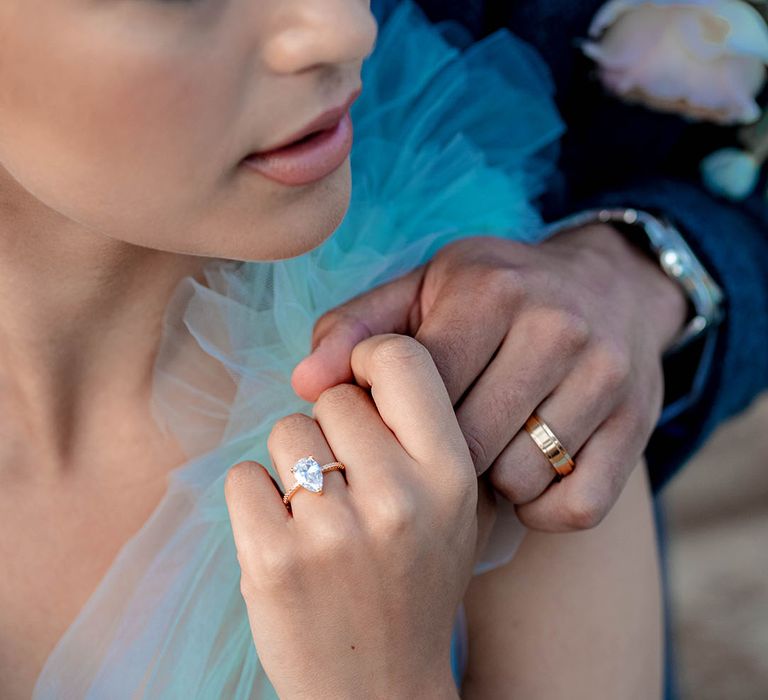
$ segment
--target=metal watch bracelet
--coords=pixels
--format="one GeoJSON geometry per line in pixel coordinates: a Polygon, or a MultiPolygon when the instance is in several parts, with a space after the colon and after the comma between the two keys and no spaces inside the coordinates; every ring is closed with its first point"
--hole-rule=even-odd
{"type": "Polygon", "coordinates": [[[681,286],[694,311],[693,316],[667,350],[667,354],[675,352],[703,334],[705,330],[718,324],[723,318],[723,292],[690,248],[680,232],[671,222],[644,211],[631,208],[606,208],[585,210],[549,224],[543,229],[547,236],[592,224],[615,224],[620,232],[630,228],[644,237],[642,242],[658,261],[661,268],[667,275],[681,286]]]}

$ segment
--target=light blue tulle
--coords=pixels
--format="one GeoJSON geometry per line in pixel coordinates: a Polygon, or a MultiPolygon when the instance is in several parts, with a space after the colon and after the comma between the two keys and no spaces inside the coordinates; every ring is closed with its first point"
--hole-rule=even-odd
{"type": "MultiPolygon", "coordinates": [[[[540,60],[527,45],[502,32],[462,53],[449,45],[410,3],[403,2],[382,28],[377,49],[364,68],[365,93],[355,106],[356,144],[352,157],[354,182],[351,210],[339,231],[320,248],[299,258],[271,264],[212,260],[206,267],[204,284],[190,277],[182,281],[168,307],[156,368],[152,409],[159,424],[176,435],[190,459],[171,473],[167,494],[145,525],[122,549],[107,575],[49,657],[33,694],[36,700],[60,698],[265,699],[276,695],[257,658],[239,585],[239,571],[222,486],[227,468],[245,458],[270,464],[265,442],[274,421],[289,413],[309,410],[289,388],[290,372],[308,350],[313,322],[324,311],[423,262],[447,242],[479,233],[535,242],[541,237],[540,219],[533,203],[551,176],[562,126],[551,100],[552,85],[540,60]]],[[[496,526],[493,548],[486,553],[485,568],[505,562],[513,555],[524,530],[513,517],[496,526]]],[[[460,676],[463,635],[457,633],[453,648],[456,673],[460,676]]]]}

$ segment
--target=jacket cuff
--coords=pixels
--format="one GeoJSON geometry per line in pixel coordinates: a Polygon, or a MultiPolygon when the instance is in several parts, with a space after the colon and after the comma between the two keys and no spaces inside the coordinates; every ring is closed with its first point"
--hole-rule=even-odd
{"type": "Polygon", "coordinates": [[[724,292],[725,319],[710,331],[697,347],[685,348],[664,362],[666,393],[677,398],[665,402],[664,411],[646,453],[654,493],[660,490],[701,445],[721,422],[747,408],[754,398],[768,386],[768,247],[768,216],[762,217],[765,207],[744,208],[716,199],[688,181],[659,179],[601,194],[578,203],[573,210],[590,207],[623,206],[662,212],[677,226],[694,252],[724,292]]]}

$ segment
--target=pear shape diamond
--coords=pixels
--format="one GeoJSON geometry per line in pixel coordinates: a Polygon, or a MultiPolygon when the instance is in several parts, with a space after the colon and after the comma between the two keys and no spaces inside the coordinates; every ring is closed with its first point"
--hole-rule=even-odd
{"type": "Polygon", "coordinates": [[[292,471],[299,485],[308,490],[315,493],[321,493],[323,489],[323,474],[321,466],[313,457],[307,457],[298,460],[292,468],[292,471]]]}

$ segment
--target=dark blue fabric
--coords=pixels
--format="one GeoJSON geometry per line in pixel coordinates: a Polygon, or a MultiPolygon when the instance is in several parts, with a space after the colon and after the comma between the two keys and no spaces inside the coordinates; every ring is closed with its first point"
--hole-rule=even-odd
{"type": "MultiPolygon", "coordinates": [[[[600,194],[594,199],[605,204],[618,204],[663,210],[672,213],[681,226],[689,242],[727,292],[726,319],[716,332],[713,357],[701,396],[689,409],[676,418],[657,427],[646,454],[655,488],[659,490],[722,421],[746,408],[758,393],[768,385],[768,242],[767,221],[749,215],[747,207],[736,207],[714,199],[690,182],[657,178],[600,194]]],[[[666,381],[673,384],[677,378],[667,370],[666,381]]],[[[687,380],[688,370],[683,365],[679,370],[687,380]]]]}
{"type": "MultiPolygon", "coordinates": [[[[668,410],[653,436],[646,455],[654,491],[658,492],[723,421],[746,408],[761,390],[768,388],[768,247],[768,202],[759,194],[739,207],[706,193],[699,180],[698,165],[703,156],[721,146],[736,142],[734,129],[689,123],[682,119],[624,103],[603,91],[591,64],[582,54],[577,43],[586,36],[590,21],[605,0],[488,0],[419,0],[422,7],[434,21],[456,20],[478,37],[505,26],[538,49],[549,64],[557,86],[556,100],[568,127],[563,146],[560,171],[541,207],[546,219],[554,219],[587,206],[609,204],[662,211],[675,221],[727,295],[727,319],[711,340],[711,355],[704,363],[698,346],[670,358],[665,364],[667,397],[687,397],[687,406],[673,418],[668,410]],[[705,373],[695,394],[691,392],[698,369],[705,373]]],[[[382,11],[393,4],[398,0],[381,0],[382,11]]]]}

